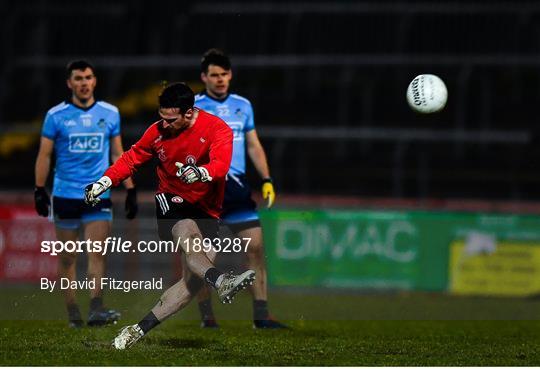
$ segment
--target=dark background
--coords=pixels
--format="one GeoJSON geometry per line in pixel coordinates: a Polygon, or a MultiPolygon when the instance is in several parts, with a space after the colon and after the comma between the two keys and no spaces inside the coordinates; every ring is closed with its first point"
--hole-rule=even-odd
{"type": "MultiPolygon", "coordinates": [[[[156,118],[156,98],[163,81],[187,81],[196,92],[203,89],[198,77],[200,56],[210,47],[221,47],[233,58],[233,91],[249,98],[255,107],[256,126],[267,152],[278,193],[316,195],[320,194],[402,198],[455,198],[533,200],[540,199],[540,186],[537,109],[540,99],[540,3],[519,1],[397,1],[224,2],[107,1],[1,1],[0,114],[0,190],[31,190],[41,122],[47,110],[68,96],[63,69],[70,59],[87,58],[96,64],[98,80],[96,97],[120,106],[125,147],[129,147],[156,118]],[[404,95],[409,81],[419,73],[435,73],[445,81],[450,94],[445,111],[425,117],[410,111],[404,95]]],[[[141,188],[153,189],[153,167],[148,164],[135,178],[141,188]]]]}

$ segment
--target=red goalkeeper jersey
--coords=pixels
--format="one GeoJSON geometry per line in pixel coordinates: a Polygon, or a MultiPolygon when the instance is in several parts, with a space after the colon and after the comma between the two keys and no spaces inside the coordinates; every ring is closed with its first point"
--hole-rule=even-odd
{"type": "Polygon", "coordinates": [[[110,177],[114,186],[118,185],[127,178],[133,175],[139,166],[154,157],[160,159],[156,170],[158,178],[158,193],[168,193],[176,195],[197,206],[210,215],[219,218],[223,201],[225,184],[225,177],[230,167],[233,143],[233,134],[231,128],[221,119],[200,109],[198,115],[193,125],[183,131],[177,137],[169,137],[161,128],[162,120],[151,125],[139,140],[110,167],[106,171],[104,175],[110,177]],[[198,181],[191,184],[184,183],[176,175],[177,171],[176,162],[191,163],[207,169],[212,181],[208,182],[202,182],[198,181]]]}

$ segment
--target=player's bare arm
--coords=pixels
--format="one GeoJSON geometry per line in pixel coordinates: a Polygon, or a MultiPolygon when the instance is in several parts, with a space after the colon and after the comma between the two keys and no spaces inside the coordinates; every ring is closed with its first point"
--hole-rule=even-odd
{"type": "Polygon", "coordinates": [[[54,141],[50,140],[51,139],[45,137],[41,137],[40,146],[37,157],[35,167],[35,183],[36,187],[44,187],[50,170],[51,159],[54,148],[54,141]]]}
{"type": "Polygon", "coordinates": [[[246,133],[247,152],[257,171],[262,178],[270,178],[270,172],[267,160],[266,154],[255,129],[254,129],[246,133]]]}
{"type": "Polygon", "coordinates": [[[267,201],[267,207],[271,208],[275,200],[275,193],[265,152],[263,147],[259,139],[255,129],[254,129],[246,133],[247,152],[257,171],[263,180],[262,191],[263,198],[267,201]]]}

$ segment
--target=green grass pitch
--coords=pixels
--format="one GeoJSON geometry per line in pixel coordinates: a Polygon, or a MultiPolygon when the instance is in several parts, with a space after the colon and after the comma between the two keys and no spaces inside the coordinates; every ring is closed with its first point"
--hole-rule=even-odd
{"type": "MultiPolygon", "coordinates": [[[[284,331],[262,331],[251,328],[251,309],[248,295],[244,293],[232,306],[215,306],[221,329],[205,330],[198,327],[195,303],[158,327],[129,350],[119,352],[110,348],[110,341],[121,326],[137,322],[153,304],[159,294],[123,293],[106,295],[106,305],[119,309],[124,315],[118,325],[104,328],[67,329],[60,296],[27,289],[9,288],[2,290],[0,330],[0,365],[146,365],[258,366],[263,365],[393,365],[468,366],[489,365],[540,366],[540,300],[469,298],[415,293],[390,295],[285,291],[273,291],[270,302],[273,314],[285,320],[293,329],[284,331]]],[[[86,308],[87,301],[81,294],[81,308],[86,308]]]]}

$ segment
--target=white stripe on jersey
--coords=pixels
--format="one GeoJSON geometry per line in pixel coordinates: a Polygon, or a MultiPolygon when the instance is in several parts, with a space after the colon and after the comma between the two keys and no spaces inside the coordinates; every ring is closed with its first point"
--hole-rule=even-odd
{"type": "Polygon", "coordinates": [[[247,99],[239,95],[235,94],[230,94],[230,97],[232,97],[245,102],[251,105],[251,102],[247,99]]]}
{"type": "Polygon", "coordinates": [[[61,103],[51,108],[48,112],[48,114],[52,115],[69,107],[69,104],[67,104],[64,102],[61,103]]]}
{"type": "Polygon", "coordinates": [[[104,101],[98,101],[97,104],[106,109],[113,111],[113,112],[118,113],[119,111],[117,107],[104,101]]]}

